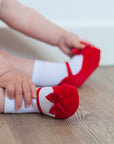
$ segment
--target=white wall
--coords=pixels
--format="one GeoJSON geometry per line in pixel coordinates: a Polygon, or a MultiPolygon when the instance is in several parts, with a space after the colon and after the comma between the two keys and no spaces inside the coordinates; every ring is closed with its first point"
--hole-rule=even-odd
{"type": "MultiPolygon", "coordinates": [[[[70,1],[64,0],[18,0],[23,4],[33,8],[42,14],[47,18],[52,21],[66,29],[67,29],[77,34],[82,38],[92,42],[98,46],[102,51],[102,54],[101,65],[114,65],[114,29],[114,0],[68,0],[70,1]]],[[[42,44],[42,43],[24,36],[12,30],[6,29],[1,29],[0,32],[0,37],[1,47],[5,49],[8,49],[15,54],[27,57],[45,59],[47,60],[62,61],[69,59],[56,48],[54,48],[48,45],[42,44]],[[7,39],[7,42],[4,42],[4,39],[7,39]],[[10,45],[10,48],[8,48],[8,45],[10,45]],[[15,39],[15,43],[14,41],[13,39],[15,39]],[[9,36],[10,38],[7,37],[9,36]]],[[[0,23],[2,28],[3,24],[0,23]]]]}
{"type": "Polygon", "coordinates": [[[64,19],[66,21],[82,21],[86,22],[91,21],[113,21],[114,23],[114,0],[18,0],[21,2],[26,5],[31,7],[42,13],[44,15],[51,20],[59,21],[63,21],[64,23],[64,19]]]}

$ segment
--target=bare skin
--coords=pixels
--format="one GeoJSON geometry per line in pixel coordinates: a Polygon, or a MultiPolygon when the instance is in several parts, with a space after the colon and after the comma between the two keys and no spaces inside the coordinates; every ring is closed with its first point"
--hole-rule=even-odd
{"type": "Polygon", "coordinates": [[[2,88],[0,88],[0,113],[4,112],[4,108],[5,98],[5,90],[2,88]]]}
{"type": "Polygon", "coordinates": [[[27,35],[36,39],[52,45],[57,46],[66,54],[69,56],[73,56],[72,49],[73,48],[82,49],[85,47],[84,45],[80,43],[80,38],[76,35],[63,29],[55,24],[51,22],[34,10],[30,8],[24,6],[16,0],[2,0],[2,4],[0,10],[0,19],[4,22],[10,27],[14,29],[27,35]]]}
{"type": "Polygon", "coordinates": [[[14,56],[3,50],[0,50],[0,57],[2,57],[2,60],[3,58],[6,63],[7,61],[9,65],[10,65],[14,67],[25,75],[31,80],[32,79],[32,75],[34,63],[34,60],[30,59],[21,58],[14,56]],[[6,59],[7,56],[8,61],[6,59]]]}

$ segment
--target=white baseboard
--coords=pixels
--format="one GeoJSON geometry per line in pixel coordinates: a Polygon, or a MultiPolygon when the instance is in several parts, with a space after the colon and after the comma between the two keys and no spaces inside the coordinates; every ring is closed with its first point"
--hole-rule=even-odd
{"type": "MultiPolygon", "coordinates": [[[[27,37],[19,33],[9,29],[10,28],[7,28],[5,24],[0,22],[0,48],[3,48],[8,51],[19,56],[27,57],[32,58],[37,58],[47,60],[61,61],[65,61],[68,60],[68,57],[66,56],[56,48],[53,48],[52,46],[45,44],[42,43],[27,37]]],[[[114,24],[112,23],[86,23],[80,24],[62,23],[58,23],[59,25],[68,30],[76,34],[83,39],[87,40],[91,42],[101,49],[102,54],[101,55],[101,60],[100,65],[114,65],[114,24]]]]}

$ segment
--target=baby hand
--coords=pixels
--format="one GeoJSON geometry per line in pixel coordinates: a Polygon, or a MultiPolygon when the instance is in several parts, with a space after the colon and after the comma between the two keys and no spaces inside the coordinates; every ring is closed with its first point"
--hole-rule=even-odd
{"type": "Polygon", "coordinates": [[[36,89],[32,81],[31,81],[24,75],[15,69],[10,69],[10,70],[3,74],[0,78],[0,87],[5,88],[7,91],[8,97],[11,99],[13,99],[15,95],[15,106],[16,110],[19,110],[21,108],[22,102],[23,97],[21,96],[24,96],[25,106],[28,107],[32,104],[31,103],[32,98],[36,98],[36,89]]]}
{"type": "Polygon", "coordinates": [[[81,41],[80,38],[76,35],[70,32],[66,31],[64,31],[63,36],[62,35],[61,39],[58,44],[59,48],[66,54],[71,57],[75,54],[72,53],[72,49],[76,48],[77,49],[81,49],[85,48],[85,45],[81,43],[82,39],[81,41]]]}

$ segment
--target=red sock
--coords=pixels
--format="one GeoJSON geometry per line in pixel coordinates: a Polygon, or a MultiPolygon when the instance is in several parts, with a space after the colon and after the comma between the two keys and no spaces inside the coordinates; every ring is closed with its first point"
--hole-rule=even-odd
{"type": "Polygon", "coordinates": [[[74,75],[73,75],[68,62],[66,62],[66,65],[68,73],[68,77],[64,78],[60,83],[59,85],[64,84],[62,83],[67,83],[73,85],[77,87],[80,87],[87,79],[94,71],[99,65],[100,57],[100,50],[93,46],[91,46],[83,42],[80,42],[84,44],[85,44],[86,48],[82,50],[74,49],[73,48],[73,53],[77,55],[83,55],[83,62],[82,67],[78,74],[74,75]]]}

